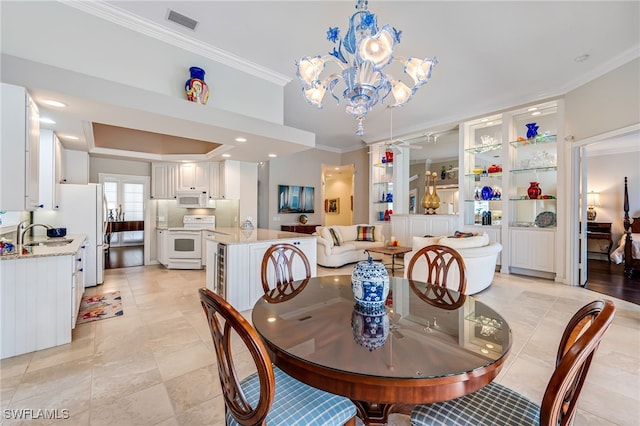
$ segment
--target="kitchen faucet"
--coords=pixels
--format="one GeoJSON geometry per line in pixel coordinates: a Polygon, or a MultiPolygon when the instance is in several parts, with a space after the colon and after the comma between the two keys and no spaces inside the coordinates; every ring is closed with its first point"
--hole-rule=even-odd
{"type": "Polygon", "coordinates": [[[24,240],[24,236],[28,230],[34,227],[39,226],[45,227],[47,229],[54,229],[51,225],[35,223],[34,224],[26,225],[24,224],[28,223],[28,220],[24,220],[19,223],[17,230],[17,246],[22,247],[24,240]]]}

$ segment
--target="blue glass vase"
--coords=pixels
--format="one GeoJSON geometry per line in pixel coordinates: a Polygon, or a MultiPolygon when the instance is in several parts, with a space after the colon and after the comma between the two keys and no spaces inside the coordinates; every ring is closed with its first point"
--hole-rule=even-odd
{"type": "Polygon", "coordinates": [[[492,187],[488,186],[484,186],[481,191],[481,194],[482,200],[490,200],[493,198],[494,192],[492,187]]]}
{"type": "Polygon", "coordinates": [[[538,135],[538,131],[539,125],[538,127],[536,123],[528,123],[530,124],[526,124],[527,129],[527,133],[526,135],[527,139],[531,139],[536,137],[538,135]]]}

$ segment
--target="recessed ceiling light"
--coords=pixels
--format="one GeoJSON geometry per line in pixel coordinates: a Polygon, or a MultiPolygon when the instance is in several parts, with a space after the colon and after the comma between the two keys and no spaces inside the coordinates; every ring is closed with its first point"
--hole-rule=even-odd
{"type": "Polygon", "coordinates": [[[278,156],[275,154],[268,154],[268,156],[272,158],[276,158],[278,156]]]}
{"type": "Polygon", "coordinates": [[[489,126],[495,124],[491,121],[489,122],[487,122],[486,125],[489,126]]]}
{"type": "Polygon", "coordinates": [[[535,111],[539,108],[535,107],[532,107],[527,110],[529,112],[535,111]]]}
{"type": "Polygon", "coordinates": [[[79,140],[79,137],[71,135],[59,135],[60,139],[61,138],[72,140],[79,140]]]}
{"type": "Polygon", "coordinates": [[[483,122],[483,123],[488,121],[488,119],[486,118],[484,119],[482,119],[481,122],[483,122]]]}
{"type": "Polygon", "coordinates": [[[40,117],[39,121],[42,123],[49,124],[55,124],[57,123],[53,120],[49,118],[44,117],[40,117]]]}
{"type": "Polygon", "coordinates": [[[59,101],[53,100],[44,100],[43,103],[50,106],[57,107],[66,107],[67,105],[59,101]]]}
{"type": "Polygon", "coordinates": [[[228,158],[232,156],[231,155],[226,153],[221,155],[223,156],[222,157],[228,158]]]}
{"type": "Polygon", "coordinates": [[[246,138],[242,137],[239,137],[235,138],[235,141],[238,142],[246,142],[247,140],[246,138]]]}
{"type": "Polygon", "coordinates": [[[535,116],[539,115],[542,113],[539,111],[535,111],[530,115],[535,116]]]}
{"type": "Polygon", "coordinates": [[[335,167],[334,170],[336,170],[336,171],[341,169],[339,167],[335,167]]]}
{"type": "Polygon", "coordinates": [[[578,62],[583,62],[589,59],[590,57],[590,55],[588,54],[582,54],[584,55],[580,55],[575,58],[574,57],[574,61],[580,63],[578,62]]]}

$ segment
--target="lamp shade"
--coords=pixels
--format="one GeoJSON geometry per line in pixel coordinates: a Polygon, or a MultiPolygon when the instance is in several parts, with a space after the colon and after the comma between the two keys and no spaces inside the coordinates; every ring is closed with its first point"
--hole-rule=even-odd
{"type": "Polygon", "coordinates": [[[587,195],[587,205],[590,207],[595,207],[599,206],[599,197],[600,193],[598,192],[593,191],[589,191],[587,195]]]}

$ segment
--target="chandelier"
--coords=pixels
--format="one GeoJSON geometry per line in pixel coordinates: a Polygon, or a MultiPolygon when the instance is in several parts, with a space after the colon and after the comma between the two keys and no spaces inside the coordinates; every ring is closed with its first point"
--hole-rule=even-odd
{"type": "Polygon", "coordinates": [[[368,12],[368,0],[358,0],[355,7],[356,11],[349,20],[349,29],[341,40],[339,27],[330,27],[327,33],[327,40],[339,45],[324,56],[307,56],[296,62],[297,74],[303,84],[303,92],[305,99],[312,105],[320,108],[327,89],[339,104],[340,99],[333,91],[341,80],[346,87],[342,95],[347,102],[346,111],[357,120],[356,135],[360,136],[364,134],[363,120],[378,102],[383,103],[387,96],[392,92],[395,102],[392,107],[402,106],[409,102],[416,91],[430,80],[432,69],[437,63],[436,57],[426,59],[394,57],[393,52],[395,45],[400,43],[401,31],[386,25],[378,30],[376,14],[368,12]],[[412,88],[382,71],[394,61],[402,64],[404,73],[410,76],[413,81],[412,88]],[[339,70],[321,79],[321,75],[327,63],[337,64],[339,70]]]}

